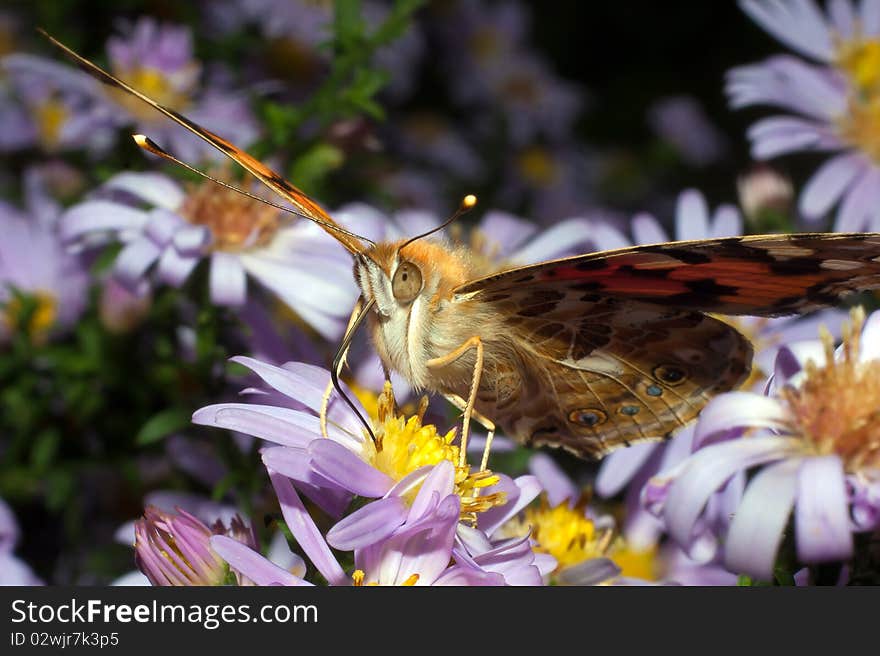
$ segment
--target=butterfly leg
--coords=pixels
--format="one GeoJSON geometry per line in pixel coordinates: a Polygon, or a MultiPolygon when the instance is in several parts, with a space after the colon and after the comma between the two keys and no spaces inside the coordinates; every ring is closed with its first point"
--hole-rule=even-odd
{"type": "MultiPolygon", "coordinates": [[[[363,299],[360,297],[354,307],[347,325],[337,358],[336,357],[337,364],[336,375],[338,376],[345,364],[351,341],[350,335],[363,308],[363,299]]],[[[334,388],[332,376],[323,393],[319,417],[320,429],[323,437],[328,438],[327,425],[327,416],[330,397],[334,388]]]]}
{"type": "Polygon", "coordinates": [[[459,466],[463,467],[466,463],[466,453],[470,419],[473,414],[475,401],[481,378],[483,366],[483,345],[479,336],[473,336],[447,355],[431,359],[426,362],[427,367],[431,368],[444,367],[456,361],[471,349],[476,350],[476,356],[470,392],[465,405],[462,426],[462,435],[460,445],[459,466]]]}
{"type": "MultiPolygon", "coordinates": [[[[474,409],[472,412],[472,418],[484,428],[487,432],[486,442],[481,461],[480,471],[486,470],[496,427],[495,423],[487,417],[474,409]]],[[[467,402],[458,395],[448,394],[443,396],[451,403],[460,410],[465,411],[467,402]]]]}

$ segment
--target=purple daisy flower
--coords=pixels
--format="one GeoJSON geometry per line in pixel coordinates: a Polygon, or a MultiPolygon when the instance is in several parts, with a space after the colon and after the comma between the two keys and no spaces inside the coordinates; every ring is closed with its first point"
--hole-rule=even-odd
{"type": "Polygon", "coordinates": [[[788,55],[776,56],[757,64],[735,68],[728,73],[726,88],[732,108],[756,105],[769,105],[793,112],[798,116],[774,116],[757,121],[749,130],[753,156],[760,160],[799,151],[829,151],[835,153],[808,181],[799,198],[800,213],[809,221],[819,221],[834,205],[839,204],[833,229],[845,232],[877,228],[880,223],[880,145],[877,138],[880,121],[880,69],[877,65],[877,52],[880,45],[880,3],[870,0],[861,3],[858,8],[848,0],[829,2],[824,15],[812,0],[782,0],[766,3],[742,0],[740,5],[761,27],[797,52],[821,63],[818,67],[788,55]]]}
{"type": "Polygon", "coordinates": [[[826,333],[821,342],[797,343],[780,351],[768,396],[745,392],[731,392],[715,398],[702,412],[695,432],[696,453],[670,471],[660,473],[645,489],[645,502],[663,516],[671,536],[684,546],[695,538],[707,499],[734,477],[742,477],[747,469],[756,468],[725,532],[724,557],[727,569],[765,580],[771,579],[776,554],[793,511],[794,539],[799,560],[807,564],[846,560],[853,554],[853,532],[875,530],[880,524],[880,450],[875,439],[879,429],[875,410],[880,402],[880,362],[877,345],[880,338],[880,315],[874,313],[862,329],[865,314],[857,309],[836,355],[831,337],[826,333]]]}
{"type": "MultiPolygon", "coordinates": [[[[498,585],[503,583],[503,576],[470,563],[450,565],[456,533],[460,517],[460,500],[455,494],[444,495],[448,471],[450,463],[441,463],[420,489],[404,522],[396,527],[381,540],[372,540],[371,527],[362,525],[360,533],[353,525],[344,526],[336,531],[337,544],[340,540],[363,544],[353,549],[354,571],[347,575],[304,506],[289,479],[269,469],[270,478],[276,491],[285,521],[299,544],[317,570],[330,585],[498,585]]],[[[212,546],[229,564],[233,570],[261,585],[311,585],[301,577],[275,565],[248,546],[223,536],[216,536],[210,539],[212,546]]]]}
{"type": "Polygon", "coordinates": [[[210,292],[213,303],[241,308],[247,300],[247,274],[256,279],[323,336],[331,340],[340,336],[359,292],[351,274],[350,258],[340,245],[309,220],[288,222],[281,211],[207,182],[187,191],[172,179],[161,174],[125,172],[112,177],[93,198],[68,208],[61,220],[61,236],[68,242],[78,242],[87,247],[113,238],[125,244],[114,265],[114,277],[128,289],[140,295],[149,287],[148,275],[153,269],[157,280],[179,288],[202,259],[210,260],[210,292]],[[137,207],[127,199],[136,199],[146,207],[137,207]]]}
{"type": "MultiPolygon", "coordinates": [[[[195,423],[230,429],[277,444],[263,449],[262,458],[267,467],[291,479],[301,491],[332,517],[340,517],[353,495],[380,500],[363,507],[352,521],[377,522],[388,529],[396,521],[399,526],[408,514],[414,495],[436,464],[446,461],[455,466],[446,494],[457,493],[461,498],[463,516],[470,516],[504,502],[504,495],[487,489],[499,482],[500,478],[488,471],[472,473],[468,465],[461,465],[453,429],[442,435],[434,425],[421,423],[428,403],[422,403],[417,414],[408,418],[395,414],[393,396],[388,386],[378,404],[378,416],[373,418],[375,442],[364,430],[357,417],[334,392],[328,399],[326,425],[322,425],[319,417],[330,379],[328,370],[302,363],[290,363],[277,367],[249,358],[237,357],[232,360],[252,369],[271,389],[270,395],[256,394],[255,398],[268,403],[232,403],[212,405],[196,411],[192,417],[195,423]]],[[[362,418],[369,416],[351,391],[344,389],[362,418]]]]}
{"type": "MultiPolygon", "coordinates": [[[[44,144],[56,146],[90,145],[94,150],[112,146],[112,134],[97,126],[116,128],[134,123],[137,132],[146,134],[185,161],[195,162],[207,158],[220,161],[224,156],[185,129],[171,122],[141,101],[120,90],[108,89],[81,71],[44,58],[25,54],[14,54],[3,58],[3,66],[16,83],[13,89],[24,97],[25,105],[35,109],[36,124],[32,129],[44,144]]],[[[135,23],[122,25],[122,35],[108,38],[107,48],[111,72],[134,88],[171,109],[185,112],[190,119],[242,146],[250,144],[258,136],[258,126],[245,96],[201,84],[202,66],[194,59],[191,33],[188,27],[160,23],[150,17],[141,17],[135,23]]]]}
{"type": "Polygon", "coordinates": [[[0,341],[7,339],[12,331],[19,328],[24,303],[18,294],[26,295],[35,303],[28,326],[24,327],[35,341],[41,341],[70,327],[81,315],[87,302],[88,280],[84,266],[77,256],[66,252],[55,230],[61,207],[46,191],[39,170],[33,169],[25,175],[25,208],[20,210],[0,200],[0,228],[4,237],[0,242],[0,341]]]}
{"type": "Polygon", "coordinates": [[[24,585],[28,586],[43,585],[43,581],[39,579],[25,562],[14,555],[14,551],[19,539],[20,533],[19,527],[14,514],[12,510],[4,500],[0,497],[0,585],[24,585]]]}

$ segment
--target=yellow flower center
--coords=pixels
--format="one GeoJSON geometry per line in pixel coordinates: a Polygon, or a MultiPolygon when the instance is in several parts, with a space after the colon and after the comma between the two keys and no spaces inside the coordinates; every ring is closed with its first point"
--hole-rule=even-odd
{"type": "Polygon", "coordinates": [[[844,115],[838,118],[838,131],[844,141],[862,150],[875,161],[880,162],[880,39],[868,39],[858,36],[848,41],[840,41],[837,46],[836,64],[852,84],[853,90],[849,97],[847,110],[844,115]]]}
{"type": "Polygon", "coordinates": [[[843,460],[845,469],[850,473],[867,468],[880,468],[880,359],[859,361],[861,329],[864,321],[864,310],[860,307],[851,311],[852,325],[844,327],[842,357],[835,360],[833,337],[825,331],[822,336],[825,350],[826,364],[820,367],[810,360],[806,365],[804,382],[798,387],[783,388],[782,397],[790,408],[794,432],[803,437],[812,450],[820,455],[837,454],[843,460]]]}
{"type": "Polygon", "coordinates": [[[535,146],[525,149],[517,158],[517,166],[522,176],[531,184],[538,187],[550,187],[557,181],[559,173],[557,165],[547,150],[539,146],[535,146]]]}
{"type": "MultiPolygon", "coordinates": [[[[211,232],[213,237],[212,247],[216,250],[238,252],[256,247],[264,247],[272,241],[281,224],[281,210],[209,182],[192,187],[178,213],[193,224],[206,226],[211,232]]],[[[222,173],[214,177],[228,182],[229,175],[222,173]]]]}
{"type": "MultiPolygon", "coordinates": [[[[415,413],[408,417],[398,413],[390,383],[386,382],[384,390],[375,402],[375,416],[368,406],[375,428],[375,442],[367,442],[373,447],[365,455],[366,461],[396,481],[402,480],[405,476],[422,467],[436,465],[445,460],[451,462],[455,468],[455,493],[460,497],[462,518],[472,522],[476,520],[476,514],[507,501],[504,493],[484,493],[485,488],[495,485],[499,482],[499,477],[489,470],[472,472],[469,465],[459,466],[459,447],[453,443],[456,436],[455,427],[443,435],[438,432],[436,426],[422,423],[428,404],[427,397],[422,398],[415,413]]],[[[403,496],[412,502],[418,490],[418,486],[403,496]]]]}
{"type": "Polygon", "coordinates": [[[12,296],[5,304],[0,315],[0,319],[11,333],[22,328],[34,343],[42,343],[46,340],[49,330],[55,322],[57,317],[57,301],[54,295],[45,291],[38,291],[30,294],[29,303],[18,296],[12,296]],[[23,326],[25,312],[29,312],[25,325],[23,326]]]}
{"type": "MultiPolygon", "coordinates": [[[[191,88],[179,88],[166,76],[159,70],[149,67],[139,67],[131,70],[115,70],[114,73],[124,82],[162,105],[178,111],[184,110],[190,101],[191,88]]],[[[142,101],[120,89],[109,90],[115,101],[121,105],[131,114],[139,120],[149,122],[155,122],[158,118],[156,112],[142,101]]],[[[198,64],[193,63],[189,65],[191,70],[198,70],[198,64]]]]}
{"type": "Polygon", "coordinates": [[[560,569],[594,558],[604,556],[611,543],[613,532],[609,529],[597,529],[593,521],[584,515],[584,508],[579,504],[572,507],[565,501],[551,508],[543,497],[540,506],[529,507],[518,520],[523,528],[531,527],[531,536],[536,541],[535,551],[551,554],[557,561],[560,569]]]}
{"type": "Polygon", "coordinates": [[[69,117],[69,113],[63,103],[57,97],[51,96],[36,108],[35,115],[39,141],[45,150],[51,151],[58,147],[62,128],[69,117]]]}

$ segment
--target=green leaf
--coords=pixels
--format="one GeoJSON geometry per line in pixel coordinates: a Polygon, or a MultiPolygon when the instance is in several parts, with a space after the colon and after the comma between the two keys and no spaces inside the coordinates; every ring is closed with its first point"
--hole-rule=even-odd
{"type": "Polygon", "coordinates": [[[290,170],[290,175],[292,179],[297,181],[298,186],[307,191],[313,190],[331,172],[341,167],[344,162],[344,153],[332,145],[324,143],[318,143],[307,151],[294,162],[290,170]]]}
{"type": "Polygon", "coordinates": [[[58,446],[60,441],[60,435],[58,431],[54,429],[46,429],[39,434],[34,441],[33,447],[31,451],[31,463],[35,470],[44,470],[53,461],[58,450],[58,446]]]}
{"type": "Polygon", "coordinates": [[[137,445],[147,445],[158,441],[189,426],[191,422],[191,412],[178,408],[170,408],[155,415],[143,424],[135,439],[137,445]]]}

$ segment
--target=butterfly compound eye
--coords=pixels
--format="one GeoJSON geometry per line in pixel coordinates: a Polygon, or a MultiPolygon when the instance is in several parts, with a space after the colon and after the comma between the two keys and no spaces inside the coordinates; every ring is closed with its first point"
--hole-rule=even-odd
{"type": "Polygon", "coordinates": [[[396,300],[406,303],[411,302],[420,293],[422,286],[422,275],[420,269],[415,265],[410,262],[401,262],[396,271],[392,283],[392,291],[396,300]]]}

